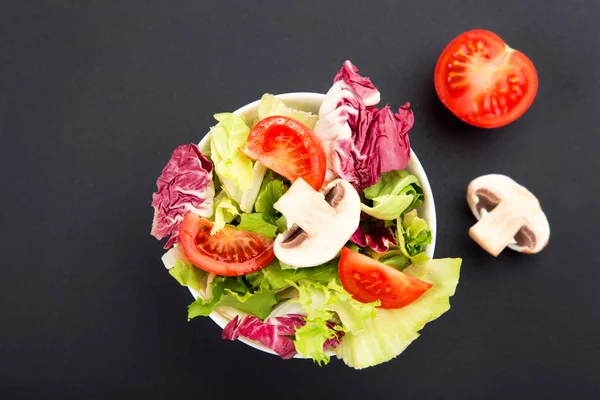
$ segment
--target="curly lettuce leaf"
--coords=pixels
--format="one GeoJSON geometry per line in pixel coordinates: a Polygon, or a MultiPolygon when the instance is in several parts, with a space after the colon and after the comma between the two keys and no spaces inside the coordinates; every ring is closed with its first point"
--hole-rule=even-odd
{"type": "Polygon", "coordinates": [[[278,233],[282,233],[286,231],[287,229],[287,221],[286,217],[282,215],[282,216],[277,219],[276,218],[275,224],[277,225],[278,229],[278,233]]]}
{"type": "Polygon", "coordinates": [[[296,334],[295,345],[299,353],[314,360],[320,364],[328,364],[330,357],[324,349],[325,342],[334,337],[335,333],[329,327],[335,315],[341,322],[341,326],[335,326],[335,330],[340,330],[346,332],[359,332],[364,329],[365,322],[375,317],[377,302],[365,304],[357,301],[338,283],[336,279],[332,279],[329,283],[325,284],[309,280],[300,280],[296,286],[300,297],[296,301],[300,303],[306,315],[306,325],[298,330],[296,334]]]}
{"type": "Polygon", "coordinates": [[[405,269],[404,273],[433,284],[431,288],[411,304],[400,309],[377,309],[375,317],[363,320],[363,329],[346,331],[344,338],[335,350],[336,355],[348,365],[360,369],[376,365],[390,360],[398,355],[414,340],[419,336],[419,332],[425,324],[437,318],[450,308],[449,298],[454,294],[459,280],[461,259],[447,259],[430,260],[424,263],[414,264],[405,269]]]}
{"type": "Polygon", "coordinates": [[[307,279],[314,282],[327,284],[338,276],[337,260],[333,260],[325,264],[316,267],[295,269],[285,264],[285,268],[280,261],[275,259],[266,267],[254,273],[246,276],[248,280],[254,288],[262,287],[274,292],[278,292],[296,284],[301,280],[307,279]]]}
{"type": "Polygon", "coordinates": [[[209,301],[199,298],[188,306],[188,320],[200,316],[209,316],[217,307],[227,306],[232,307],[257,317],[264,320],[270,313],[273,307],[279,300],[277,295],[271,291],[261,288],[252,292],[248,290],[241,279],[235,279],[223,277],[216,277],[212,283],[212,297],[209,301]]]}
{"type": "Polygon", "coordinates": [[[295,109],[287,106],[284,101],[271,94],[264,94],[261,99],[258,108],[258,116],[259,120],[263,119],[270,116],[285,116],[296,120],[307,126],[311,129],[313,129],[318,119],[318,116],[311,113],[295,109]]]}
{"type": "Polygon", "coordinates": [[[294,269],[294,267],[288,264],[283,262],[284,261],[279,260],[279,263],[282,270],[290,269],[294,269]]]}
{"type": "Polygon", "coordinates": [[[384,252],[372,251],[367,251],[371,257],[385,264],[402,271],[410,264],[423,263],[430,259],[426,252],[426,247],[432,240],[432,234],[425,220],[418,217],[417,210],[412,210],[397,219],[393,225],[397,228],[395,234],[397,244],[389,250],[384,252]]]}
{"type": "Polygon", "coordinates": [[[199,291],[202,289],[202,281],[207,273],[204,271],[194,266],[190,263],[187,263],[181,260],[178,260],[173,267],[168,270],[169,274],[178,281],[180,285],[199,291]]]}
{"type": "Polygon", "coordinates": [[[378,260],[384,264],[385,264],[401,271],[410,264],[410,258],[409,258],[403,254],[392,253],[394,254],[387,254],[383,257],[378,260]]]}
{"type": "Polygon", "coordinates": [[[241,214],[241,220],[239,224],[236,228],[241,230],[258,233],[262,235],[266,236],[270,238],[274,238],[277,234],[278,227],[265,221],[261,213],[254,213],[252,214],[241,214]]]}
{"type": "Polygon", "coordinates": [[[264,184],[256,200],[254,207],[257,213],[261,213],[266,222],[275,223],[281,214],[273,208],[273,204],[275,204],[284,193],[284,185],[282,181],[277,179],[272,179],[264,184]]]}
{"type": "Polygon", "coordinates": [[[404,215],[400,221],[400,217],[397,222],[397,231],[396,235],[399,248],[403,255],[409,258],[412,263],[426,262],[429,258],[425,252],[427,246],[432,240],[432,234],[425,220],[419,217],[416,210],[412,210],[404,215]]]}
{"type": "Polygon", "coordinates": [[[240,152],[239,148],[245,146],[250,130],[241,116],[230,113],[220,113],[213,116],[220,123],[212,128],[209,133],[211,158],[215,166],[215,171],[224,189],[231,198],[241,205],[243,193],[251,189],[254,178],[254,170],[252,161],[240,152]]]}
{"type": "Polygon", "coordinates": [[[373,205],[361,204],[362,211],[380,220],[391,220],[395,219],[404,213],[420,206],[423,202],[423,192],[417,177],[408,173],[405,169],[398,171],[393,171],[383,174],[377,183],[369,187],[364,190],[364,195],[366,199],[371,200],[373,205]]]}
{"type": "Polygon", "coordinates": [[[379,301],[368,303],[362,303],[354,299],[351,294],[345,290],[338,280],[332,280],[327,286],[335,299],[330,305],[331,310],[336,313],[342,324],[342,330],[346,332],[353,332],[361,331],[364,327],[364,322],[375,317],[376,313],[376,308],[380,305],[379,301]]]}
{"type": "Polygon", "coordinates": [[[330,357],[325,349],[325,343],[330,340],[336,337],[336,331],[330,329],[324,318],[315,318],[307,317],[305,325],[296,329],[294,344],[297,352],[306,357],[311,357],[313,361],[320,365],[325,365],[330,361],[330,357]]]}
{"type": "Polygon", "coordinates": [[[211,230],[211,236],[223,229],[225,225],[233,221],[239,214],[239,212],[236,206],[230,198],[223,196],[221,196],[216,202],[214,217],[214,224],[211,230]]]}

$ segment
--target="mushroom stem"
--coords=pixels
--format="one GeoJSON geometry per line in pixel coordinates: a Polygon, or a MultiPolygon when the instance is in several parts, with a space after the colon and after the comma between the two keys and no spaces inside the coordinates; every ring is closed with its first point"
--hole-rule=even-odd
{"type": "Polygon", "coordinates": [[[318,232],[323,221],[329,221],[336,211],[326,202],[323,194],[316,191],[302,179],[300,177],[290,188],[287,193],[283,196],[274,204],[274,208],[276,209],[297,225],[310,236],[314,235],[318,232]]]}
{"type": "Polygon", "coordinates": [[[493,210],[482,216],[478,222],[470,228],[469,233],[470,237],[493,256],[498,256],[503,249],[511,242],[519,230],[520,230],[527,221],[507,202],[500,202],[493,210]]]}

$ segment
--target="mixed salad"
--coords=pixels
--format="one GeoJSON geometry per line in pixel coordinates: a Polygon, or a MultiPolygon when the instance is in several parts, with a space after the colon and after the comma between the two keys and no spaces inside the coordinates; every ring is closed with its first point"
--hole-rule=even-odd
{"type": "Polygon", "coordinates": [[[363,77],[350,61],[346,61],[329,89],[317,115],[290,107],[274,95],[265,94],[260,101],[257,118],[249,121],[234,113],[215,114],[218,123],[209,131],[209,145],[202,149],[194,143],[178,146],[159,178],[152,202],[155,210],[152,233],[157,239],[167,239],[163,261],[171,276],[197,296],[188,309],[188,319],[210,315],[215,309],[230,320],[221,336],[232,341],[240,337],[260,342],[285,359],[299,354],[325,365],[333,354],[355,369],[373,366],[398,356],[418,335],[422,327],[448,310],[459,279],[461,259],[430,259],[425,252],[433,234],[418,212],[425,198],[419,180],[405,169],[411,155],[408,134],[415,120],[408,103],[395,112],[388,106],[377,108],[381,95],[369,78],[363,77]]]}

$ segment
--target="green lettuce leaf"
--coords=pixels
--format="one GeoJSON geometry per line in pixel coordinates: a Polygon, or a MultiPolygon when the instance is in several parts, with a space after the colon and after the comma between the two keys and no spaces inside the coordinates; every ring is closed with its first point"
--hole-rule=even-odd
{"type": "Polygon", "coordinates": [[[284,261],[279,260],[279,263],[282,270],[290,269],[294,269],[294,267],[290,265],[283,262],[284,261]]]}
{"type": "Polygon", "coordinates": [[[326,341],[336,335],[334,330],[330,329],[326,323],[326,320],[319,318],[305,318],[307,324],[295,330],[295,337],[294,344],[297,352],[305,356],[310,356],[318,365],[326,365],[330,360],[330,356],[323,350],[323,346],[326,341]]]}
{"type": "Polygon", "coordinates": [[[189,305],[188,310],[188,320],[200,316],[207,316],[218,307],[228,306],[256,316],[261,319],[265,319],[270,313],[274,306],[279,300],[276,294],[262,288],[254,292],[246,291],[246,287],[241,278],[237,279],[234,278],[218,277],[213,280],[211,285],[212,293],[212,298],[209,300],[198,299],[189,305]]]}
{"type": "Polygon", "coordinates": [[[432,240],[432,234],[425,220],[418,217],[417,210],[411,210],[396,220],[393,224],[396,228],[396,233],[397,245],[385,253],[378,253],[374,251],[369,251],[369,255],[373,258],[385,264],[393,267],[401,271],[409,265],[413,264],[426,262],[430,259],[425,252],[427,246],[432,240]]]}
{"type": "Polygon", "coordinates": [[[314,282],[326,284],[335,279],[338,275],[337,259],[316,267],[294,269],[287,265],[283,266],[279,260],[275,259],[264,268],[252,274],[246,276],[253,288],[262,287],[269,291],[278,292],[296,284],[302,280],[310,280],[314,282]]]}
{"type": "Polygon", "coordinates": [[[351,295],[338,283],[336,279],[332,279],[329,283],[325,284],[309,280],[302,280],[296,285],[299,295],[298,301],[306,313],[307,326],[297,330],[294,343],[298,352],[306,357],[310,357],[319,364],[328,364],[329,356],[323,349],[323,345],[328,338],[332,338],[335,334],[326,324],[337,316],[341,322],[341,326],[335,328],[347,332],[361,332],[365,326],[365,322],[375,317],[378,302],[365,304],[353,299],[351,295]]]}
{"type": "Polygon", "coordinates": [[[358,369],[376,365],[390,360],[398,355],[414,340],[419,336],[419,332],[425,324],[437,318],[450,308],[449,298],[454,294],[459,280],[461,259],[440,259],[418,264],[409,265],[403,272],[434,285],[419,298],[409,305],[398,309],[377,309],[375,317],[363,320],[363,330],[347,330],[340,344],[335,350],[336,355],[348,365],[358,369]]]}
{"type": "Polygon", "coordinates": [[[252,161],[240,152],[239,148],[244,147],[246,143],[250,130],[241,116],[230,113],[222,113],[213,115],[219,124],[211,128],[209,133],[211,158],[215,167],[215,171],[224,189],[227,193],[237,204],[241,204],[243,194],[251,188],[254,180],[254,171],[252,161]]]}
{"type": "Polygon", "coordinates": [[[391,254],[386,253],[386,254],[378,260],[384,264],[385,264],[401,271],[410,264],[410,259],[403,254],[398,254],[392,251],[391,254]]]}
{"type": "Polygon", "coordinates": [[[399,248],[403,255],[410,259],[412,263],[426,262],[429,258],[425,252],[427,246],[432,240],[432,234],[425,220],[418,217],[417,210],[413,210],[403,215],[401,222],[398,218],[397,225],[397,230],[396,235],[399,248]]]}
{"type": "Polygon", "coordinates": [[[267,117],[276,115],[289,117],[294,119],[313,129],[318,119],[317,115],[307,112],[298,110],[287,106],[283,101],[271,94],[264,94],[260,101],[258,109],[258,118],[262,119],[267,117]]]}
{"type": "Polygon", "coordinates": [[[273,208],[273,203],[274,205],[284,193],[284,185],[281,180],[273,179],[264,184],[257,198],[254,206],[257,213],[261,213],[266,222],[275,223],[281,214],[273,208]]]}
{"type": "Polygon", "coordinates": [[[234,220],[239,213],[239,212],[236,206],[230,198],[224,196],[220,196],[225,192],[221,192],[219,198],[215,198],[214,226],[211,230],[211,236],[218,232],[222,230],[225,226],[227,224],[234,220]]]}
{"type": "Polygon", "coordinates": [[[361,247],[354,243],[350,242],[348,243],[347,243],[345,247],[348,247],[349,249],[360,253],[362,249],[361,247]]]}
{"type": "Polygon", "coordinates": [[[204,271],[194,266],[190,263],[187,263],[179,259],[174,266],[168,270],[169,274],[178,281],[180,285],[191,288],[197,291],[201,290],[202,286],[201,282],[207,273],[204,271]]]}
{"type": "Polygon", "coordinates": [[[363,203],[361,206],[362,211],[380,220],[394,220],[403,213],[418,207],[423,203],[423,192],[417,177],[408,173],[406,170],[385,172],[376,184],[365,189],[364,194],[365,198],[372,201],[372,206],[363,203]]]}
{"type": "Polygon", "coordinates": [[[255,161],[253,169],[254,173],[254,176],[251,188],[243,193],[240,205],[240,209],[244,212],[248,213],[252,213],[257,198],[262,186],[265,175],[267,171],[267,167],[258,161],[255,161]]]}
{"type": "Polygon", "coordinates": [[[261,213],[254,213],[252,214],[241,214],[241,220],[239,224],[236,228],[241,230],[258,233],[262,235],[266,236],[270,238],[275,238],[277,231],[278,227],[265,221],[261,213]]]}
{"type": "Polygon", "coordinates": [[[286,231],[287,229],[287,221],[286,217],[282,215],[282,216],[278,218],[275,222],[278,228],[278,233],[282,233],[286,231]]]}
{"type": "Polygon", "coordinates": [[[379,301],[371,303],[362,303],[354,299],[351,294],[346,291],[337,279],[331,281],[327,286],[335,299],[329,306],[332,311],[336,312],[342,324],[342,330],[347,331],[361,331],[364,327],[364,322],[374,318],[376,313],[376,307],[380,305],[379,301]]]}

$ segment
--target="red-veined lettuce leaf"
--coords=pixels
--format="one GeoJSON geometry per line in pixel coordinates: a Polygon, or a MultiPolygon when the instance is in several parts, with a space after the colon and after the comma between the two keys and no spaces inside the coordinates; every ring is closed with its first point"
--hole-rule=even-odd
{"type": "Polygon", "coordinates": [[[384,221],[377,221],[370,223],[361,223],[353,235],[351,236],[350,241],[362,247],[369,247],[378,253],[382,253],[389,250],[390,246],[394,246],[398,243],[391,227],[386,227],[384,221]]]}
{"type": "MultiPolygon", "coordinates": [[[[306,325],[305,317],[298,314],[288,314],[288,315],[270,318],[264,322],[254,316],[246,316],[241,319],[237,316],[227,324],[222,333],[222,339],[235,340],[241,336],[261,343],[272,350],[284,359],[288,359],[294,357],[297,353],[294,343],[294,337],[297,329],[299,329],[306,325]]],[[[333,331],[332,336],[324,343],[323,347],[324,351],[333,350],[340,342],[344,332],[334,331],[334,324],[330,323],[326,326],[333,331]]]]}
{"type": "Polygon", "coordinates": [[[380,95],[370,79],[360,76],[356,67],[347,60],[334,79],[334,83],[324,99],[319,112],[320,119],[313,130],[322,139],[327,154],[328,176],[338,176],[352,183],[359,191],[376,183],[382,174],[389,171],[404,169],[410,157],[410,146],[408,134],[414,123],[414,117],[409,104],[402,106],[396,114],[387,106],[379,109],[373,106],[379,102],[380,95]]]}
{"type": "Polygon", "coordinates": [[[204,217],[211,217],[213,212],[214,186],[212,178],[213,167],[210,161],[202,155],[197,145],[193,144],[186,144],[176,148],[157,181],[157,189],[152,198],[152,205],[155,209],[151,234],[158,239],[169,238],[164,248],[169,248],[178,240],[179,226],[185,215],[190,212],[204,217]]]}

